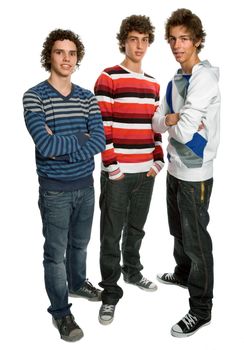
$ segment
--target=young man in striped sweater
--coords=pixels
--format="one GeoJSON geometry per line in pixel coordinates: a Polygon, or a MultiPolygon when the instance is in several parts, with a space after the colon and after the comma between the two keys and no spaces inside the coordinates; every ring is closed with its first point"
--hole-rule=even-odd
{"type": "Polygon", "coordinates": [[[104,150],[105,142],[102,120],[96,98],[91,92],[71,83],[71,75],[82,59],[84,54],[84,47],[78,36],[69,30],[58,29],[51,32],[44,43],[41,58],[42,65],[50,74],[49,79],[28,90],[23,96],[24,114],[27,128],[32,137],[36,147],[36,164],[40,187],[39,206],[43,223],[44,247],[44,266],[46,290],[51,304],[48,310],[53,317],[54,325],[58,328],[61,338],[67,341],[74,341],[80,339],[84,334],[76,323],[70,310],[71,304],[68,303],[68,293],[72,296],[83,297],[89,300],[100,300],[100,290],[96,289],[86,278],[86,262],[87,248],[90,238],[94,207],[94,192],[93,183],[94,155],[104,150]]]}
{"type": "Polygon", "coordinates": [[[208,210],[213,183],[213,162],[216,155],[219,142],[220,94],[218,85],[219,71],[217,67],[211,66],[209,62],[200,60],[199,54],[205,40],[205,35],[200,18],[187,9],[175,10],[167,21],[165,37],[169,44],[175,58],[181,67],[168,85],[164,102],[158,109],[153,118],[153,127],[156,132],[168,132],[169,137],[168,152],[167,201],[168,217],[170,232],[174,237],[174,255],[176,266],[173,273],[164,273],[157,276],[160,282],[188,288],[190,296],[190,310],[181,320],[172,327],[171,334],[177,337],[184,337],[192,335],[203,326],[209,324],[211,320],[211,316],[213,292],[213,266],[212,241],[207,229],[209,218],[208,210]]]}
{"type": "Polygon", "coordinates": [[[97,97],[102,115],[106,139],[106,149],[102,154],[101,193],[100,197],[101,219],[101,241],[100,264],[102,279],[100,286],[104,289],[102,293],[102,305],[99,312],[99,322],[105,325],[112,322],[116,305],[123,294],[123,290],[117,283],[121,274],[120,258],[121,260],[120,244],[122,234],[122,252],[123,262],[122,271],[125,282],[132,284],[146,291],[155,291],[158,287],[142,275],[141,271],[143,267],[140,261],[140,256],[139,252],[144,234],[144,227],[148,213],[152,194],[155,176],[163,168],[163,152],[161,146],[161,135],[153,133],[152,126],[152,117],[159,103],[159,86],[153,77],[146,74],[142,71],[142,60],[149,46],[154,41],[154,29],[148,17],[133,15],[123,20],[117,37],[120,50],[126,56],[121,64],[104,70],[95,84],[95,93],[97,97]]]}

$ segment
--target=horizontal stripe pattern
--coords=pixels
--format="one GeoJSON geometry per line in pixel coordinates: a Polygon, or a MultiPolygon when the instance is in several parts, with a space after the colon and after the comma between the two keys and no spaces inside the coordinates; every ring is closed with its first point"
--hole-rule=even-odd
{"type": "Polygon", "coordinates": [[[95,85],[95,92],[100,108],[103,120],[104,129],[106,140],[106,148],[102,155],[102,168],[110,173],[110,178],[115,178],[120,176],[122,172],[135,172],[147,171],[153,166],[154,162],[158,162],[158,169],[163,167],[163,153],[161,145],[161,134],[155,134],[152,130],[152,117],[159,103],[159,85],[154,78],[146,74],[139,74],[131,72],[120,65],[105,69],[99,77],[95,85]]]}
{"type": "Polygon", "coordinates": [[[23,97],[24,115],[27,128],[34,141],[36,148],[36,162],[38,175],[42,177],[71,182],[81,178],[91,176],[94,169],[94,155],[104,150],[105,144],[105,138],[100,110],[95,96],[89,91],[74,84],[72,86],[72,90],[69,96],[64,97],[57,91],[46,81],[45,81],[26,91],[23,97]],[[49,135],[46,130],[45,124],[52,130],[53,135],[49,135]],[[85,136],[86,133],[90,136],[85,136]]]}

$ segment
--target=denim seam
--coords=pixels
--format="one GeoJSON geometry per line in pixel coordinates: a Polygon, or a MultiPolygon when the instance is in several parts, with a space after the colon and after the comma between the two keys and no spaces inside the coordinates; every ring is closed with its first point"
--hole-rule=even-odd
{"type": "Polygon", "coordinates": [[[193,187],[193,191],[191,191],[193,199],[194,207],[195,221],[196,223],[197,233],[199,245],[201,252],[202,259],[204,267],[205,277],[206,275],[205,286],[204,291],[202,297],[204,297],[206,295],[208,286],[208,273],[206,261],[203,251],[201,241],[199,232],[199,228],[197,216],[197,208],[194,193],[194,189],[193,187]]]}

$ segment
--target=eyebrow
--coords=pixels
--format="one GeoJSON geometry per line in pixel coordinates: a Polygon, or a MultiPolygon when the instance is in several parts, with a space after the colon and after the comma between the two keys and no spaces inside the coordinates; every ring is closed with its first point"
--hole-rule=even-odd
{"type": "MultiPolygon", "coordinates": [[[[184,35],[180,35],[178,38],[189,38],[192,36],[190,34],[186,34],[184,35]]],[[[170,35],[169,34],[169,38],[177,38],[176,36],[170,35]]]]}
{"type": "MultiPolygon", "coordinates": [[[[60,51],[64,52],[67,50],[56,48],[55,47],[54,51],[60,51]]],[[[70,50],[67,52],[72,53],[77,53],[77,50],[70,50]]]]}
{"type": "MultiPolygon", "coordinates": [[[[133,35],[129,35],[128,38],[139,38],[139,36],[133,35]]],[[[149,34],[144,34],[146,35],[141,38],[149,38],[149,34]]]]}

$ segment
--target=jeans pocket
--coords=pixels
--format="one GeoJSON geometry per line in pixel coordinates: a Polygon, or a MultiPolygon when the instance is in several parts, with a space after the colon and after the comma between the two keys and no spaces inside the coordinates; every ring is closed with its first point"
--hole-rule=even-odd
{"type": "Polygon", "coordinates": [[[55,197],[60,196],[65,192],[63,191],[44,191],[44,197],[55,197]]]}

